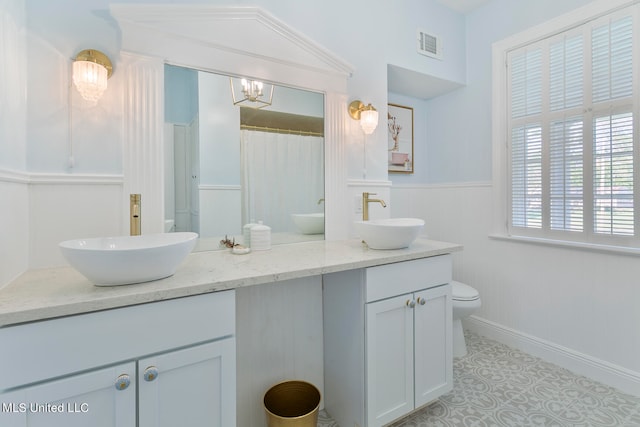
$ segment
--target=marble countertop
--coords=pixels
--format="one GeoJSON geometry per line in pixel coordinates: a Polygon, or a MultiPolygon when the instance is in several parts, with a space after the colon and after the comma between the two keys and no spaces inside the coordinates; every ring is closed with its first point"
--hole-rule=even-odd
{"type": "Polygon", "coordinates": [[[462,250],[462,245],[419,238],[409,248],[396,250],[370,250],[358,239],[339,241],[317,241],[275,246],[269,251],[254,251],[246,255],[236,255],[226,251],[195,252],[189,255],[173,276],[152,282],[112,287],[98,287],[93,285],[82,275],[70,267],[53,268],[28,271],[12,282],[0,289],[0,327],[22,323],[170,299],[330,273],[435,256],[462,250]]]}

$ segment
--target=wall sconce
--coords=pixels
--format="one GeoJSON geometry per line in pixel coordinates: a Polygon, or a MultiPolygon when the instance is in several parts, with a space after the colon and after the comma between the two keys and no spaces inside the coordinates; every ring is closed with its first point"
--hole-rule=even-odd
{"type": "Polygon", "coordinates": [[[73,81],[78,91],[85,100],[95,103],[103,94],[107,87],[107,81],[112,74],[113,69],[112,64],[108,57],[100,51],[90,49],[79,52],[73,62],[73,81]]]}
{"type": "Polygon", "coordinates": [[[365,106],[360,100],[355,100],[349,104],[349,115],[355,120],[359,120],[364,133],[368,135],[374,132],[378,124],[378,112],[370,103],[365,106]]]}
{"type": "Polygon", "coordinates": [[[248,80],[244,78],[240,79],[240,90],[243,94],[243,98],[237,99],[236,96],[236,90],[234,87],[234,79],[230,77],[230,81],[233,103],[233,105],[243,104],[243,106],[247,106],[252,108],[259,109],[271,105],[273,96],[274,86],[273,84],[266,84],[271,86],[269,92],[269,97],[264,99],[264,88],[265,84],[263,82],[254,80],[248,80]]]}

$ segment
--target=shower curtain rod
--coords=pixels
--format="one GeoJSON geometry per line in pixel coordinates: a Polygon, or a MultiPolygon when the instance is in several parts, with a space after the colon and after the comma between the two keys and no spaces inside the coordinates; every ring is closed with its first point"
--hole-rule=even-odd
{"type": "Polygon", "coordinates": [[[268,132],[273,133],[290,134],[294,135],[313,136],[317,136],[322,137],[324,136],[323,132],[318,132],[297,130],[283,129],[260,126],[245,125],[241,125],[240,128],[242,130],[252,130],[268,132]]]}

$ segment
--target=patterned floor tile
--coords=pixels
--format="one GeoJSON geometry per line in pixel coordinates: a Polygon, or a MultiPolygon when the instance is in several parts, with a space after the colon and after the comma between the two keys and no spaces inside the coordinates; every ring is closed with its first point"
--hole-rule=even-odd
{"type": "MultiPolygon", "coordinates": [[[[631,396],[525,353],[473,333],[465,332],[468,354],[454,360],[454,390],[430,405],[415,412],[388,427],[622,427],[640,427],[640,397],[631,396]]],[[[319,419],[319,427],[338,427],[325,412],[319,419]]]]}
{"type": "Polygon", "coordinates": [[[318,417],[318,427],[339,427],[337,423],[328,415],[326,411],[323,410],[319,412],[318,417]]]}

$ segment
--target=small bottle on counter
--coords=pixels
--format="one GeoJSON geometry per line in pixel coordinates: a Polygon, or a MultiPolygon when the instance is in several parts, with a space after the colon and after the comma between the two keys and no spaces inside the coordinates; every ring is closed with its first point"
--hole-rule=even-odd
{"type": "Polygon", "coordinates": [[[258,221],[258,224],[253,226],[250,230],[251,238],[251,250],[269,250],[271,247],[271,228],[263,224],[262,221],[258,221]]]}

